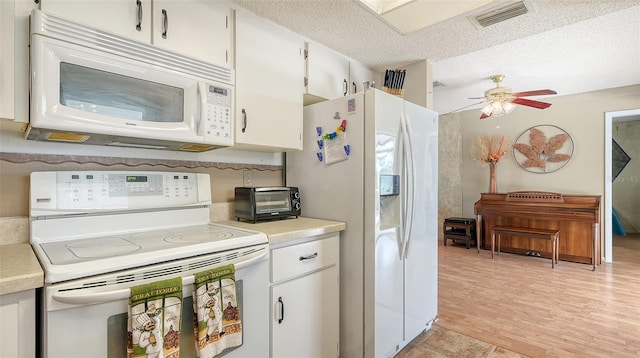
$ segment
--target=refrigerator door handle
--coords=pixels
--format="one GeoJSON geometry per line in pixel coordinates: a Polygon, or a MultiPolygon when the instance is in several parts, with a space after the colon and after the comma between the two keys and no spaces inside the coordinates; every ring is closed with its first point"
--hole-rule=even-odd
{"type": "Polygon", "coordinates": [[[403,137],[403,148],[407,179],[406,198],[406,206],[404,224],[402,256],[406,259],[408,256],[408,249],[411,240],[414,214],[415,176],[415,172],[413,152],[413,145],[410,134],[411,132],[410,124],[407,118],[404,114],[401,114],[401,125],[403,137]]]}

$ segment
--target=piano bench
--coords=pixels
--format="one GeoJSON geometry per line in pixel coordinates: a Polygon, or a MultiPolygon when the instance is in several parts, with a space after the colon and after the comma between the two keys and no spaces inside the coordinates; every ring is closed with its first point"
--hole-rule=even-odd
{"type": "Polygon", "coordinates": [[[491,229],[491,242],[492,260],[494,255],[495,242],[497,236],[497,253],[499,256],[500,248],[501,235],[523,236],[526,237],[546,240],[550,240],[552,245],[552,255],[551,259],[553,268],[555,267],[555,263],[558,263],[559,230],[548,229],[528,228],[497,225],[491,229]]]}

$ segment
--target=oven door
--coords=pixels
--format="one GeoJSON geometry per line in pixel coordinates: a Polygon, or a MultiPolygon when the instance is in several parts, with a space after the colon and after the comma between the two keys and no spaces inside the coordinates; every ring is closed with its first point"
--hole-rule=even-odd
{"type": "Polygon", "coordinates": [[[235,264],[236,270],[235,274],[243,331],[243,345],[223,351],[222,355],[229,357],[267,357],[269,352],[269,337],[265,330],[269,324],[269,311],[268,244],[247,248],[206,255],[115,273],[50,285],[44,288],[41,320],[42,334],[42,356],[54,358],[89,357],[126,357],[127,335],[127,317],[130,287],[144,283],[176,277],[183,277],[183,289],[182,320],[180,344],[180,357],[196,358],[193,324],[192,285],[194,273],[229,264],[235,264]],[[151,277],[138,281],[119,283],[132,277],[151,277]]]}

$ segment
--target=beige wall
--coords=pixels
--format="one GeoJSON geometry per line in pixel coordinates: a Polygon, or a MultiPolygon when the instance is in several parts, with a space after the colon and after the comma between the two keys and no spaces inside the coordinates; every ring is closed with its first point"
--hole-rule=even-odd
{"type": "MultiPolygon", "coordinates": [[[[439,124],[439,166],[438,170],[439,176],[438,182],[439,218],[441,224],[446,217],[462,217],[462,182],[461,178],[462,170],[462,113],[456,113],[456,114],[440,117],[439,124]]],[[[439,230],[439,238],[443,237],[442,230],[439,230]]]]}
{"type": "Polygon", "coordinates": [[[624,151],[630,156],[631,160],[626,166],[613,183],[612,187],[613,203],[612,205],[616,212],[624,229],[628,233],[636,233],[640,232],[640,195],[640,120],[624,122],[614,122],[612,126],[612,136],[624,151]]]}
{"type": "Polygon", "coordinates": [[[212,194],[214,203],[227,202],[233,201],[235,187],[244,185],[244,171],[250,171],[252,179],[252,186],[282,185],[282,167],[250,164],[231,164],[147,159],[143,160],[137,160],[102,157],[83,157],[81,162],[72,161],[70,157],[65,156],[0,153],[0,217],[13,217],[28,216],[29,180],[30,173],[34,171],[79,170],[96,170],[179,171],[208,173],[211,177],[212,194]]]}
{"type": "Polygon", "coordinates": [[[640,108],[640,85],[632,86],[573,95],[548,97],[543,100],[553,104],[550,108],[543,110],[533,109],[520,106],[508,116],[479,120],[480,110],[475,110],[442,116],[441,123],[455,116],[462,116],[462,212],[464,216],[473,217],[473,204],[480,198],[480,193],[488,191],[489,181],[489,169],[480,165],[470,157],[471,142],[480,135],[509,135],[514,139],[530,127],[546,124],[555,125],[565,130],[572,136],[574,143],[574,154],[570,161],[560,170],[547,174],[536,174],[525,171],[514,162],[513,157],[510,153],[499,163],[497,171],[498,191],[503,192],[526,190],[550,191],[573,194],[604,195],[604,120],[605,112],[640,108]]]}
{"type": "MultiPolygon", "coordinates": [[[[604,195],[604,112],[640,108],[640,85],[569,96],[557,96],[544,99],[554,105],[546,110],[519,108],[509,115],[500,119],[500,128],[496,129],[496,119],[479,120],[479,110],[467,111],[441,116],[439,127],[439,193],[440,219],[451,216],[462,216],[473,217],[473,205],[483,191],[488,189],[488,168],[480,166],[470,158],[470,145],[473,139],[480,135],[507,134],[515,138],[529,127],[542,124],[551,124],[561,127],[572,135],[575,146],[575,154],[569,163],[557,172],[546,174],[532,174],[521,169],[509,155],[498,167],[498,187],[501,192],[535,189],[577,194],[604,195]]],[[[214,202],[224,202],[233,200],[233,187],[243,185],[243,170],[251,170],[254,185],[281,185],[282,166],[268,165],[264,166],[248,164],[222,165],[185,161],[183,166],[145,165],[143,161],[133,165],[103,165],[104,159],[85,157],[82,162],[68,161],[46,162],[47,156],[27,155],[17,161],[11,153],[0,153],[0,217],[28,216],[28,177],[32,170],[67,170],[72,169],[95,170],[126,170],[132,168],[143,170],[197,171],[208,172],[212,177],[214,202]]],[[[638,185],[638,180],[629,184],[635,189],[638,185]]],[[[157,163],[162,161],[146,160],[157,163]]]]}

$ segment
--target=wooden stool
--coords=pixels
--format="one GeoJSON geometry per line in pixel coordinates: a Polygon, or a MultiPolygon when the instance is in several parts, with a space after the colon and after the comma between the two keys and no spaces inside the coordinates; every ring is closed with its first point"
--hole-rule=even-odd
{"type": "Polygon", "coordinates": [[[443,225],[443,232],[444,246],[447,246],[447,240],[464,240],[466,244],[466,248],[469,249],[470,247],[470,242],[476,240],[476,228],[475,219],[463,218],[445,218],[443,225]]]}
{"type": "Polygon", "coordinates": [[[545,229],[529,228],[495,225],[491,231],[491,243],[492,259],[493,259],[496,235],[498,239],[498,246],[497,253],[499,256],[500,248],[500,243],[501,235],[524,236],[531,238],[550,240],[552,245],[552,255],[551,260],[553,269],[555,263],[558,263],[559,230],[545,229]]]}

